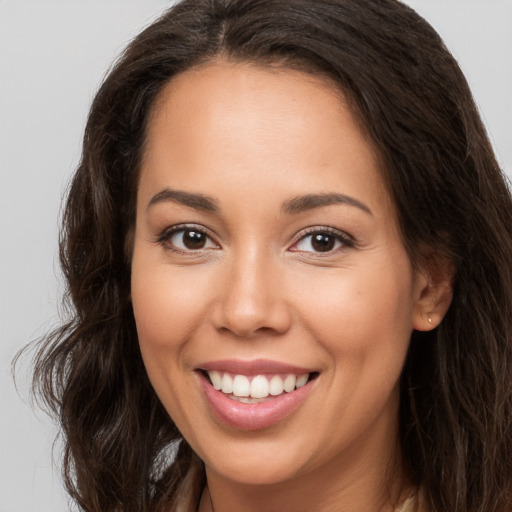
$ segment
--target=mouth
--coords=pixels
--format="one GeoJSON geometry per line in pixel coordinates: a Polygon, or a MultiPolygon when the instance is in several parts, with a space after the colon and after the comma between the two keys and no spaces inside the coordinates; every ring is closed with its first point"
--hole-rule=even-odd
{"type": "Polygon", "coordinates": [[[228,372],[213,370],[208,371],[202,370],[203,374],[209,381],[215,390],[219,391],[231,399],[243,403],[259,403],[271,400],[284,394],[290,393],[303,387],[318,376],[318,372],[303,373],[297,374],[292,373],[284,374],[263,374],[253,375],[235,374],[228,372]]]}
{"type": "Polygon", "coordinates": [[[241,362],[237,361],[220,361],[201,365],[197,370],[207,403],[217,420],[226,425],[237,429],[248,430],[264,429],[280,422],[292,414],[307,398],[314,387],[314,381],[320,376],[319,372],[268,361],[241,362]]]}

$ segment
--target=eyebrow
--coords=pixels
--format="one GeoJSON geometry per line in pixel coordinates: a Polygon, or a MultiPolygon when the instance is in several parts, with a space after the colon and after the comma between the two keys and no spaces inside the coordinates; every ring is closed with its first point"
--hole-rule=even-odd
{"type": "Polygon", "coordinates": [[[197,210],[215,213],[220,211],[217,201],[210,197],[202,194],[192,193],[166,188],[152,197],[147,206],[147,209],[159,203],[174,202],[197,210]]]}
{"type": "MultiPolygon", "coordinates": [[[[295,197],[283,203],[282,210],[285,214],[291,215],[301,213],[305,211],[321,207],[337,204],[344,204],[356,207],[372,216],[373,214],[368,206],[362,202],[348,195],[336,193],[321,193],[319,194],[309,194],[295,197]]],[[[165,188],[151,198],[147,206],[147,209],[159,203],[172,202],[180,204],[198,210],[213,213],[220,213],[220,208],[216,200],[206,195],[165,188]]]]}
{"type": "Polygon", "coordinates": [[[364,203],[350,196],[344,194],[334,193],[323,193],[319,194],[310,194],[293,198],[285,202],[282,209],[285,214],[296,214],[316,208],[337,204],[344,204],[356,207],[373,216],[371,209],[364,203]]]}

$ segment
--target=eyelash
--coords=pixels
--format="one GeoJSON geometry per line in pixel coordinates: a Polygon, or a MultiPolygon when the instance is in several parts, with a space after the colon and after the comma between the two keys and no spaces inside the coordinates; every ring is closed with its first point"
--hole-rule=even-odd
{"type": "Polygon", "coordinates": [[[338,252],[341,250],[353,247],[356,245],[354,239],[349,235],[337,229],[327,226],[323,226],[321,227],[313,227],[307,228],[300,233],[290,249],[292,252],[311,253],[317,256],[329,256],[338,252]],[[306,240],[308,237],[312,237],[315,235],[327,235],[334,238],[336,242],[340,242],[340,246],[336,249],[323,252],[321,251],[302,251],[299,249],[292,249],[301,242],[306,240]]]}
{"type": "Polygon", "coordinates": [[[163,245],[174,253],[186,255],[196,254],[203,249],[201,248],[196,250],[192,249],[184,250],[177,247],[173,244],[170,241],[173,236],[179,233],[194,232],[201,234],[208,240],[216,244],[213,240],[212,236],[205,229],[200,226],[189,224],[185,225],[178,225],[167,229],[157,238],[156,242],[163,245]]]}
{"type": "MultiPolygon", "coordinates": [[[[344,249],[354,247],[356,244],[353,238],[349,235],[337,229],[327,226],[320,227],[311,227],[304,230],[298,235],[289,250],[292,252],[307,253],[311,253],[320,256],[328,256],[338,252],[344,249]],[[333,250],[323,251],[306,251],[298,249],[293,249],[300,243],[315,235],[327,235],[334,238],[335,242],[339,242],[341,246],[333,250]]],[[[166,248],[177,254],[190,255],[196,254],[203,250],[207,250],[211,248],[190,249],[184,250],[177,247],[170,242],[171,238],[178,233],[195,232],[205,236],[210,242],[218,246],[209,233],[203,227],[195,225],[178,225],[165,230],[156,240],[157,243],[166,246],[166,248]]]]}

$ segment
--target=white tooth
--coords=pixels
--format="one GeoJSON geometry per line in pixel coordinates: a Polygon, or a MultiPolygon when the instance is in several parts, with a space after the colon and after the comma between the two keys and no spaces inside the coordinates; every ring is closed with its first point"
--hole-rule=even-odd
{"type": "Polygon", "coordinates": [[[230,398],[235,401],[248,404],[260,403],[266,400],[262,399],[261,399],[249,397],[236,397],[231,395],[230,398]]]}
{"type": "Polygon", "coordinates": [[[216,390],[220,390],[222,387],[222,378],[219,372],[217,371],[209,371],[208,374],[213,386],[216,390]]]}
{"type": "Polygon", "coordinates": [[[286,392],[290,392],[294,391],[296,383],[296,377],[293,375],[287,375],[284,381],[284,389],[286,392]]]}
{"type": "Polygon", "coordinates": [[[254,402],[250,399],[252,398],[242,397],[238,397],[237,396],[236,401],[243,403],[248,403],[246,404],[253,403],[254,402]]]}
{"type": "Polygon", "coordinates": [[[303,386],[307,383],[309,376],[309,374],[305,374],[298,377],[296,383],[296,387],[297,389],[303,386]]]}
{"type": "Polygon", "coordinates": [[[273,376],[271,380],[270,379],[269,390],[270,394],[274,396],[279,395],[283,393],[284,387],[283,380],[278,375],[274,375],[276,376],[273,376]]]}
{"type": "Polygon", "coordinates": [[[226,374],[223,375],[222,380],[222,386],[221,388],[223,393],[228,394],[232,393],[233,391],[233,380],[231,376],[226,373],[226,374]]]}
{"type": "Polygon", "coordinates": [[[248,397],[250,394],[250,384],[249,380],[246,376],[242,375],[236,375],[233,380],[233,395],[240,397],[248,397]]]}
{"type": "Polygon", "coordinates": [[[254,398],[264,398],[268,396],[269,392],[269,383],[266,377],[261,375],[257,375],[252,381],[250,387],[250,396],[254,398]]]}

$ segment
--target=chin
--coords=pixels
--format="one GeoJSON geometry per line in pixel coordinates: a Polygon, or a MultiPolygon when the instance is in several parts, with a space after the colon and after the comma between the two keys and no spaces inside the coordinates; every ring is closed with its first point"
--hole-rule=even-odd
{"type": "Polygon", "coordinates": [[[206,463],[207,471],[213,472],[235,483],[245,485],[258,485],[262,486],[278,484],[292,479],[297,476],[299,470],[295,461],[282,459],[271,458],[266,454],[256,454],[252,457],[248,457],[244,460],[239,459],[235,461],[232,458],[224,461],[217,461],[213,464],[206,463]]]}

